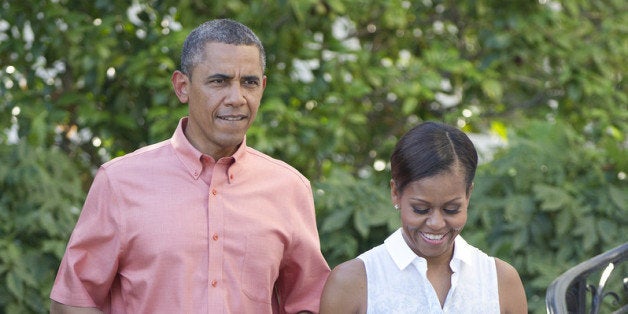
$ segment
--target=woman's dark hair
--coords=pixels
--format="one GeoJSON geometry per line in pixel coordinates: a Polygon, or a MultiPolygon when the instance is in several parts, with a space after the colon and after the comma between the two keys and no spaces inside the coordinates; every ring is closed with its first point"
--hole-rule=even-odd
{"type": "Polygon", "coordinates": [[[464,132],[454,127],[445,124],[434,122],[425,122],[416,126],[409,131],[398,141],[391,157],[391,173],[398,192],[402,192],[409,183],[440,174],[459,166],[464,170],[467,193],[469,193],[474,177],[477,166],[478,157],[474,145],[464,132]]]}

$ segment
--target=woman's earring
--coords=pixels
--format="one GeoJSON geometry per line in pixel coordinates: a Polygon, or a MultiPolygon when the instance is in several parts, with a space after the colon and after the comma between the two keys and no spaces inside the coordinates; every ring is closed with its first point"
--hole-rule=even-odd
{"type": "Polygon", "coordinates": [[[397,210],[399,210],[399,205],[398,204],[394,204],[394,208],[397,210]]]}

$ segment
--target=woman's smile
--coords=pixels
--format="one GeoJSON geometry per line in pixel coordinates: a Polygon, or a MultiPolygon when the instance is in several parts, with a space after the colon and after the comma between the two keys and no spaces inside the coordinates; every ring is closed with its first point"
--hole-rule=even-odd
{"type": "Polygon", "coordinates": [[[429,243],[436,244],[440,244],[444,242],[445,236],[447,234],[436,234],[420,232],[421,233],[419,233],[422,238],[429,243]]]}

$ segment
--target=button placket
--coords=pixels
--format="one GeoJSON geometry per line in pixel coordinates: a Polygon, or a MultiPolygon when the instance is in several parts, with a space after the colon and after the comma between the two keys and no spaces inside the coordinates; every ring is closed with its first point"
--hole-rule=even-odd
{"type": "Polygon", "coordinates": [[[223,163],[217,162],[214,166],[211,180],[207,192],[208,196],[207,219],[207,241],[209,252],[207,270],[207,281],[209,302],[219,307],[224,303],[223,294],[221,290],[225,288],[220,285],[223,279],[224,245],[224,238],[225,234],[224,229],[224,202],[222,193],[229,178],[225,171],[223,163]]]}

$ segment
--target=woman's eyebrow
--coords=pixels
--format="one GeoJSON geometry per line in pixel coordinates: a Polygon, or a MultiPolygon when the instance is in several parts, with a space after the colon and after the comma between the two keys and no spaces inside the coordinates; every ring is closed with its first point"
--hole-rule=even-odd
{"type": "MultiPolygon", "coordinates": [[[[418,202],[427,203],[425,204],[430,204],[432,203],[421,198],[415,197],[410,197],[410,200],[418,202]]],[[[448,204],[457,202],[461,200],[463,198],[461,197],[455,197],[455,198],[445,202],[444,205],[448,205],[448,204]]]]}

